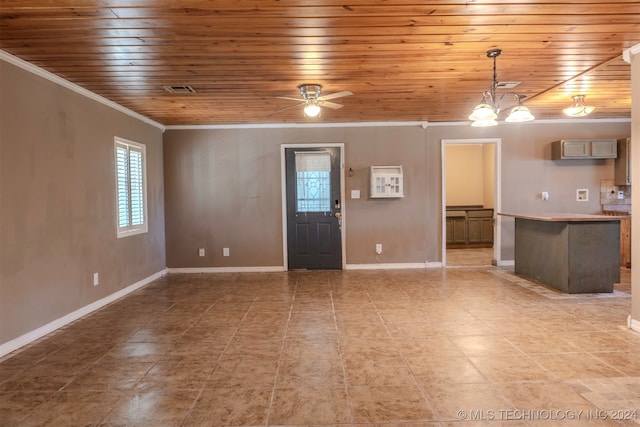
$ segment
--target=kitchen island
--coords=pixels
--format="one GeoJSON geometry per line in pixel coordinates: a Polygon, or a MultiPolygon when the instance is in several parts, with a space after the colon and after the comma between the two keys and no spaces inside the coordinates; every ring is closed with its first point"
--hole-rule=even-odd
{"type": "Polygon", "coordinates": [[[566,293],[596,293],[613,292],[613,285],[620,280],[620,217],[600,215],[574,214],[539,214],[535,215],[503,213],[497,215],[515,218],[515,272],[566,293]]]}

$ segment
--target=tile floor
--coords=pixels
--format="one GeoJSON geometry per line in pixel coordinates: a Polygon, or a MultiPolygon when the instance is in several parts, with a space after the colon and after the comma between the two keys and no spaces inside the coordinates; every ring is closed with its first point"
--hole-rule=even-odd
{"type": "Polygon", "coordinates": [[[447,248],[446,251],[446,261],[447,267],[458,267],[481,266],[487,267],[490,266],[494,257],[494,248],[474,248],[452,249],[447,248]]]}
{"type": "Polygon", "coordinates": [[[628,269],[614,295],[588,295],[563,298],[554,291],[537,292],[538,287],[507,270],[489,267],[437,270],[295,272],[254,274],[170,275],[0,360],[0,426],[329,426],[614,426],[635,425],[640,405],[640,335],[624,328],[630,308],[628,269]]]}

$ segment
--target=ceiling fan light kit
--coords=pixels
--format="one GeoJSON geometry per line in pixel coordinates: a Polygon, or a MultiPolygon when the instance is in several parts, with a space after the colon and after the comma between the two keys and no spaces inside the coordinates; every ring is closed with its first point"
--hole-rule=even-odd
{"type": "Polygon", "coordinates": [[[581,117],[585,116],[589,114],[596,109],[594,106],[590,106],[585,104],[585,95],[575,95],[571,98],[573,99],[573,104],[569,107],[563,109],[564,114],[571,117],[581,117]]]}
{"type": "MultiPolygon", "coordinates": [[[[297,86],[299,90],[302,101],[293,106],[282,108],[275,111],[281,111],[300,106],[303,106],[303,112],[305,117],[314,118],[319,116],[321,112],[321,107],[326,107],[332,109],[340,109],[344,105],[331,102],[329,100],[341,97],[353,95],[353,93],[349,91],[343,91],[321,96],[322,85],[315,83],[311,84],[301,84],[297,86]]],[[[300,99],[287,97],[276,97],[276,98],[296,101],[300,101],[300,99]]]]}
{"type": "Polygon", "coordinates": [[[506,96],[512,96],[516,98],[518,104],[512,108],[508,116],[505,121],[511,123],[531,121],[535,119],[527,107],[523,105],[522,100],[526,97],[513,92],[509,92],[502,94],[498,99],[496,93],[496,89],[503,86],[498,83],[497,79],[496,58],[503,52],[499,49],[492,49],[487,52],[487,57],[493,59],[493,78],[490,90],[483,92],[482,101],[474,109],[469,118],[473,127],[483,127],[494,126],[498,124],[496,120],[501,110],[500,104],[506,96]]]}
{"type": "Polygon", "coordinates": [[[303,110],[306,117],[314,118],[320,115],[321,109],[320,107],[315,100],[308,100],[303,110]]]}

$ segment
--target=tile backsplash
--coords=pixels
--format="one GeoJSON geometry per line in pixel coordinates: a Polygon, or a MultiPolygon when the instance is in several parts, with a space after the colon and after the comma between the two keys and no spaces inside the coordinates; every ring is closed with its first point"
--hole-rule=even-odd
{"type": "Polygon", "coordinates": [[[600,202],[604,209],[608,207],[614,207],[623,208],[623,206],[613,206],[616,205],[631,205],[631,186],[616,186],[613,179],[601,180],[600,198],[600,202]],[[623,192],[625,198],[619,199],[618,197],[618,192],[623,192]]]}

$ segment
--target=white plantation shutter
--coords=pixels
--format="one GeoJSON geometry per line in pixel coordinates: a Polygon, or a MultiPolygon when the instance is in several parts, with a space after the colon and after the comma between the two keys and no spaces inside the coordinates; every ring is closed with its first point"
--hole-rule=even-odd
{"type": "Polygon", "coordinates": [[[144,191],[143,168],[143,158],[142,151],[134,147],[130,147],[129,154],[130,186],[131,202],[130,200],[131,212],[131,225],[136,226],[143,224],[145,219],[144,210],[144,191]]]}
{"type": "Polygon", "coordinates": [[[129,178],[129,168],[127,167],[128,151],[127,147],[116,143],[116,156],[117,196],[118,218],[118,228],[129,226],[129,190],[128,186],[129,178]]]}
{"type": "Polygon", "coordinates": [[[145,146],[140,144],[115,137],[116,188],[117,218],[117,237],[123,237],[129,235],[147,232],[146,207],[146,187],[145,146]]]}

